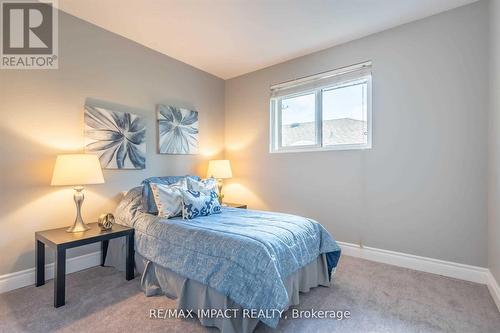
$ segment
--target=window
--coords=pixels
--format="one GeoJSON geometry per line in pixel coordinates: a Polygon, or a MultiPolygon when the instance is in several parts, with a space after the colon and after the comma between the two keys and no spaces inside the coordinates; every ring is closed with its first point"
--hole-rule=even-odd
{"type": "Polygon", "coordinates": [[[368,62],[301,79],[271,86],[271,152],[293,152],[321,150],[371,149],[371,63],[368,62]]]}

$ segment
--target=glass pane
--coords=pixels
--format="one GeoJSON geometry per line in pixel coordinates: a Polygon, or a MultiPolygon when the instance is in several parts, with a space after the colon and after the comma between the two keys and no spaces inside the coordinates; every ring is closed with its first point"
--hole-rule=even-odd
{"type": "Polygon", "coordinates": [[[362,82],[347,86],[329,89],[323,91],[323,145],[361,144],[367,144],[367,88],[368,86],[366,82],[362,82]]]}
{"type": "Polygon", "coordinates": [[[281,140],[282,147],[316,145],[315,111],[315,94],[311,92],[311,94],[281,99],[281,140]]]}

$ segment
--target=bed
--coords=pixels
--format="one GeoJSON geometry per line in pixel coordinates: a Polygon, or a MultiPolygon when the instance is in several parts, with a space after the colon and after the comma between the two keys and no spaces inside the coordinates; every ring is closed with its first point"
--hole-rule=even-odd
{"type": "MultiPolygon", "coordinates": [[[[260,322],[275,328],[283,311],[299,302],[299,292],[306,292],[317,286],[329,286],[341,252],[336,242],[320,224],[312,220],[293,215],[223,207],[221,213],[189,220],[178,218],[165,219],[151,214],[144,213],[141,207],[141,188],[134,188],[127,193],[118,205],[115,215],[116,222],[135,228],[136,269],[141,275],[141,284],[146,296],[161,295],[176,299],[178,309],[195,310],[202,325],[218,327],[223,333],[240,332],[252,332],[260,322]],[[230,309],[231,313],[221,312],[215,316],[197,310],[230,309]]],[[[125,267],[121,248],[125,245],[118,239],[110,243],[105,264],[121,270],[125,267]]]]}

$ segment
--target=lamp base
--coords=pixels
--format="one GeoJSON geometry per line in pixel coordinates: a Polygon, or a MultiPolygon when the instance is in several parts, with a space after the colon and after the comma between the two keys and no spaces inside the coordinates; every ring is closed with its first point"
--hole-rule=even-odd
{"type": "Polygon", "coordinates": [[[75,192],[74,193],[74,200],[76,205],[77,211],[77,216],[76,216],[74,224],[65,231],[73,233],[77,232],[81,232],[91,229],[84,222],[81,216],[81,208],[84,198],[83,189],[82,185],[74,188],[75,192]]]}
{"type": "Polygon", "coordinates": [[[66,232],[73,233],[78,232],[82,232],[90,229],[90,227],[88,227],[82,220],[82,223],[76,223],[75,221],[75,224],[67,229],[66,232]]]}
{"type": "Polygon", "coordinates": [[[218,199],[220,204],[222,205],[223,200],[224,196],[223,192],[222,194],[223,183],[223,179],[217,179],[218,195],[218,199]]]}

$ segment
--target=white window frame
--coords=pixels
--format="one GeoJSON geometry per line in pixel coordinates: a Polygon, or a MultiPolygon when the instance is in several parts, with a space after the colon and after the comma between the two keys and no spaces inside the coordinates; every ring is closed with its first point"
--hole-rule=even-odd
{"type": "Polygon", "coordinates": [[[372,149],[372,79],[370,70],[366,71],[366,68],[371,68],[371,62],[367,62],[359,64],[295,80],[272,86],[270,90],[284,88],[293,88],[297,90],[290,94],[281,94],[277,97],[271,96],[270,103],[270,153],[310,152],[319,151],[350,150],[372,149]],[[358,144],[347,144],[323,145],[322,134],[323,126],[322,117],[323,91],[332,89],[336,87],[340,88],[358,81],[366,81],[367,85],[367,138],[366,143],[358,144]],[[282,146],[281,105],[281,100],[290,98],[310,94],[315,93],[315,125],[316,143],[312,145],[292,146],[282,146]],[[304,88],[304,90],[300,90],[300,85],[308,85],[314,84],[313,88],[304,88]]]}

